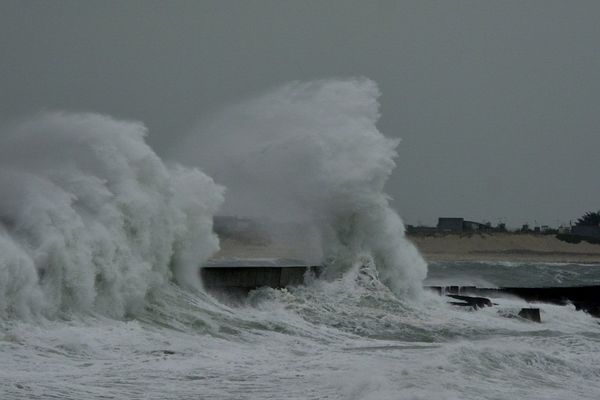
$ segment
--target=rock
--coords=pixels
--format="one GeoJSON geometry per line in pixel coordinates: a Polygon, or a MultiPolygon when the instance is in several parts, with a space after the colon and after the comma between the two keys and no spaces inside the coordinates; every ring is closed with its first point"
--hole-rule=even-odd
{"type": "Polygon", "coordinates": [[[463,301],[461,302],[450,302],[450,304],[462,306],[469,306],[476,309],[487,307],[491,307],[493,304],[490,299],[483,297],[466,296],[462,295],[456,295],[450,294],[446,296],[463,301]]]}
{"type": "Polygon", "coordinates": [[[538,308],[522,308],[519,313],[519,317],[526,319],[527,319],[534,322],[541,323],[540,309],[538,308]]]}

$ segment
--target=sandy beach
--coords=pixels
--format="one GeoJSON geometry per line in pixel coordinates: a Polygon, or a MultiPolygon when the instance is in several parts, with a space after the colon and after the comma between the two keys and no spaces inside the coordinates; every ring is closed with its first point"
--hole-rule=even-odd
{"type": "MultiPolygon", "coordinates": [[[[412,235],[408,236],[409,240],[416,245],[427,261],[506,261],[600,263],[600,245],[583,242],[576,244],[567,243],[557,239],[552,235],[517,234],[513,233],[487,233],[485,234],[456,234],[412,235]]],[[[302,255],[292,246],[270,243],[251,243],[240,241],[230,238],[223,238],[221,242],[221,249],[214,258],[244,257],[251,258],[267,257],[294,258],[303,259],[302,255]]]]}
{"type": "Polygon", "coordinates": [[[565,262],[584,263],[600,263],[600,245],[583,242],[577,244],[567,243],[559,240],[552,235],[517,234],[511,233],[493,233],[489,234],[475,234],[465,235],[453,234],[426,236],[422,235],[414,235],[408,237],[419,249],[428,261],[472,261],[476,260],[497,261],[565,262]]]}

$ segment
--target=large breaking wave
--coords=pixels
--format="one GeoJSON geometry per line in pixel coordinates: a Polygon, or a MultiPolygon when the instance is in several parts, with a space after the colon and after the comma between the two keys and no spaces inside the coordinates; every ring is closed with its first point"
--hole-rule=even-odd
{"type": "MultiPolygon", "coordinates": [[[[115,398],[333,398],[434,398],[443,392],[446,398],[597,398],[599,373],[597,321],[569,306],[541,305],[543,325],[513,317],[525,303],[514,299],[494,299],[499,304],[474,313],[447,304],[444,298],[425,292],[417,303],[403,296],[418,292],[426,271],[425,263],[404,237],[402,221],[389,206],[383,185],[394,167],[396,141],[385,138],[376,128],[378,89],[368,79],[289,84],[228,110],[204,126],[184,144],[186,163],[207,168],[229,187],[225,211],[289,222],[317,240],[305,249],[329,265],[331,274],[341,279],[319,280],[286,290],[263,288],[252,292],[245,303],[233,308],[201,291],[179,287],[197,283],[197,266],[219,247],[212,229],[212,217],[223,200],[223,188],[199,170],[163,163],[144,142],[146,130],[140,123],[119,121],[96,114],[46,113],[0,130],[0,360],[0,397],[4,399],[59,398],[78,399],[115,398]]],[[[522,274],[539,281],[539,273],[555,274],[555,266],[546,266],[522,274]]],[[[505,271],[506,279],[514,279],[514,271],[505,271]]],[[[454,278],[454,270],[441,278],[454,278]]]]}
{"type": "Polygon", "coordinates": [[[295,235],[290,239],[294,247],[307,243],[303,256],[326,262],[329,274],[338,275],[358,264],[375,264],[380,279],[398,295],[417,294],[426,275],[426,264],[411,243],[405,239],[404,226],[399,216],[390,206],[384,186],[394,168],[398,140],[385,137],[377,128],[379,90],[373,81],[366,79],[350,79],[290,83],[232,107],[201,125],[174,153],[188,163],[199,164],[229,189],[224,208],[230,214],[244,215],[277,222],[293,222],[308,228],[304,234],[313,240],[305,240],[295,235]]]}
{"type": "MultiPolygon", "coordinates": [[[[91,311],[115,317],[138,313],[152,289],[171,281],[185,285],[198,286],[198,266],[219,249],[218,239],[212,231],[212,218],[223,202],[224,188],[198,169],[165,164],[145,142],[146,129],[141,123],[116,120],[96,113],[43,113],[1,129],[0,150],[0,317],[41,315],[53,317],[80,311],[91,311]]],[[[188,138],[175,156],[189,164],[205,168],[229,188],[226,211],[307,227],[294,245],[304,251],[303,257],[327,264],[329,276],[339,276],[364,266],[398,295],[419,294],[427,266],[412,244],[405,239],[403,222],[391,206],[383,188],[395,165],[397,140],[386,138],[377,129],[379,89],[371,80],[352,80],[291,83],[224,111],[188,138]]]]}
{"type": "Polygon", "coordinates": [[[223,188],[199,170],[176,166],[166,166],[145,142],[146,129],[141,123],[119,121],[97,114],[46,113],[2,129],[0,145],[0,316],[58,315],[75,311],[95,311],[118,317],[140,310],[149,290],[171,279],[189,284],[197,281],[197,265],[218,249],[218,238],[212,233],[212,218],[223,199],[223,188]]]}

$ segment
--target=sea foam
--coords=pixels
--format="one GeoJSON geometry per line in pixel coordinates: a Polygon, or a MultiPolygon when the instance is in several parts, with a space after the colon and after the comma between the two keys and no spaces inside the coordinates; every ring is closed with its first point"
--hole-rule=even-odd
{"type": "Polygon", "coordinates": [[[315,262],[324,262],[328,267],[328,274],[336,276],[350,269],[357,262],[374,263],[383,282],[399,295],[418,294],[427,270],[426,264],[416,249],[405,237],[403,221],[392,208],[384,187],[396,165],[394,161],[399,140],[386,137],[377,128],[379,90],[373,81],[366,79],[349,79],[289,83],[249,100],[244,101],[201,123],[182,144],[173,150],[173,154],[188,163],[197,163],[229,188],[223,211],[236,215],[242,215],[277,223],[294,223],[297,228],[288,240],[295,247],[305,246],[303,256],[315,262]]]}
{"type": "Polygon", "coordinates": [[[176,165],[167,167],[145,142],[146,129],[141,123],[120,121],[97,114],[45,113],[1,129],[0,150],[0,315],[25,317],[36,314],[50,316],[73,311],[93,311],[119,317],[140,309],[149,290],[171,279],[195,285],[198,265],[218,249],[218,239],[212,231],[212,217],[223,200],[223,188],[199,170],[176,165]]]}

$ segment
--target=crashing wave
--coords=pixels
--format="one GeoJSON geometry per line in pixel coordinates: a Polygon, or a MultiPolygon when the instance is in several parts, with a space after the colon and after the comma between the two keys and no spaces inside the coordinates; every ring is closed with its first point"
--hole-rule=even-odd
{"type": "Polygon", "coordinates": [[[384,186],[395,167],[396,147],[400,141],[385,137],[377,128],[379,91],[375,83],[367,79],[350,79],[290,83],[228,109],[202,125],[173,153],[187,162],[199,162],[216,180],[225,184],[229,191],[223,208],[227,213],[307,227],[304,233],[295,232],[288,240],[296,248],[303,243],[309,244],[304,250],[304,257],[327,264],[329,275],[338,275],[346,271],[361,257],[367,254],[377,266],[380,279],[398,295],[419,294],[428,267],[416,249],[405,237],[403,221],[391,207],[384,186]]]}
{"type": "Polygon", "coordinates": [[[136,312],[143,306],[146,295],[154,287],[172,279],[189,285],[197,282],[197,266],[218,249],[218,238],[212,233],[212,217],[223,200],[223,188],[199,170],[176,166],[166,166],[145,142],[146,128],[138,122],[126,122],[95,114],[44,113],[26,121],[3,128],[0,137],[0,271],[0,316],[9,317],[13,315],[24,317],[38,314],[49,316],[76,311],[94,311],[117,317],[136,312]]]}

